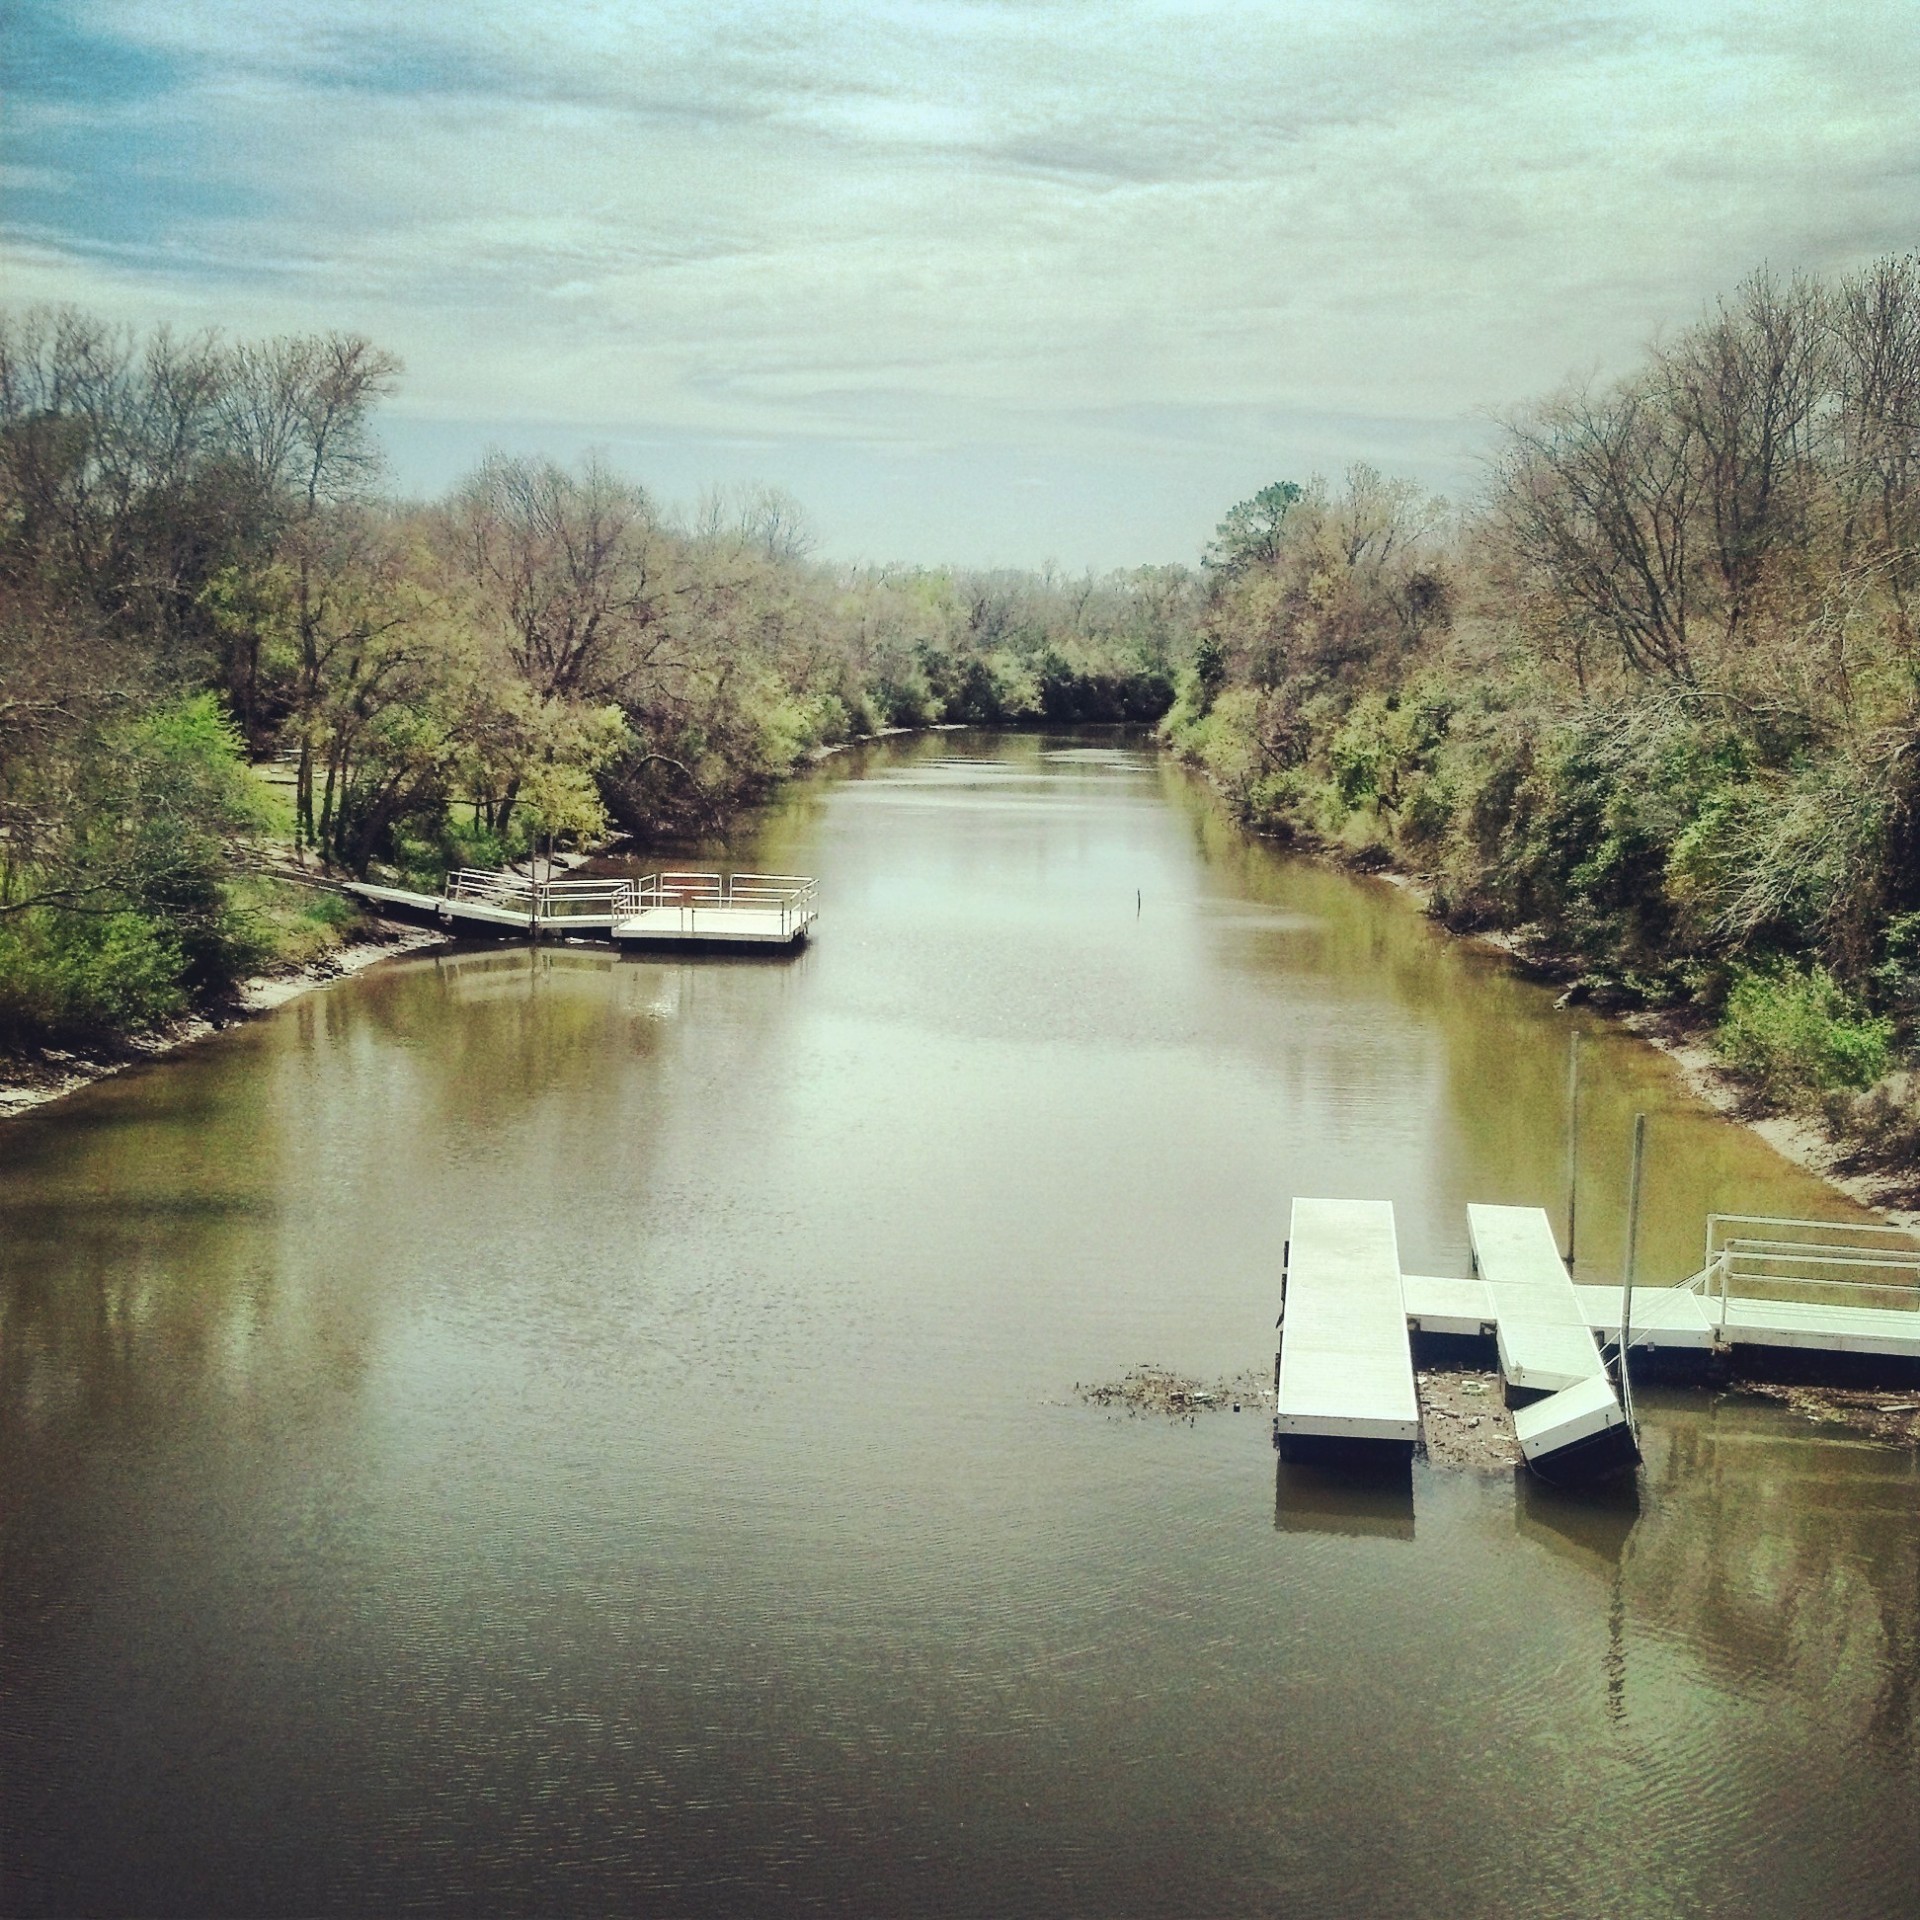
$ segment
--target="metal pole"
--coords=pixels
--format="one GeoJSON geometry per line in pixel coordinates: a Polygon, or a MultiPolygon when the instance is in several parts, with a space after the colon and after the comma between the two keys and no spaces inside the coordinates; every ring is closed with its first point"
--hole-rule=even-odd
{"type": "Polygon", "coordinates": [[[1570,1035],[1568,1098],[1567,1213],[1566,1262],[1571,1276],[1575,1260],[1577,1208],[1577,1155],[1579,1112],[1579,1059],[1580,1035],[1577,1027],[1570,1035]]]}
{"type": "Polygon", "coordinates": [[[1628,1357],[1631,1335],[1631,1302],[1636,1270],[1637,1244],[1646,1125],[1645,1112],[1636,1114],[1634,1122],[1627,1211],[1626,1243],[1623,1274],[1622,1315],[1619,1350],[1621,1395],[1630,1430],[1633,1426],[1633,1411],[1628,1375],[1628,1357]]]}

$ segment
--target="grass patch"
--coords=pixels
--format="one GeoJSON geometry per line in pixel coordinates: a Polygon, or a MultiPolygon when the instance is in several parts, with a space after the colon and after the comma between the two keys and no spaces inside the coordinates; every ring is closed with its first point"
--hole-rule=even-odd
{"type": "Polygon", "coordinates": [[[365,922],[361,908],[350,898],[328,890],[251,874],[230,884],[232,904],[247,932],[250,965],[259,971],[307,966],[349,941],[365,922]]]}

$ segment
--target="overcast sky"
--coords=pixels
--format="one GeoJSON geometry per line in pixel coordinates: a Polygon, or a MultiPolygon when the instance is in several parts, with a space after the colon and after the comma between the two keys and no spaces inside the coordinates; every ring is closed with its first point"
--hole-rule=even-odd
{"type": "Polygon", "coordinates": [[[5,298],[71,300],[117,317],[261,331],[351,328],[400,353],[408,373],[382,424],[399,485],[437,492],[493,444],[566,456],[597,444],[670,501],[715,482],[772,481],[797,493],[835,557],[1108,566],[1192,558],[1227,505],[1269,481],[1367,460],[1458,495],[1472,491],[1491,413],[1578,375],[1620,366],[1761,262],[1833,272],[1920,243],[1920,5],[1743,5],[1201,0],[777,0],[777,4],[390,0],[4,0],[0,150],[5,298]]]}

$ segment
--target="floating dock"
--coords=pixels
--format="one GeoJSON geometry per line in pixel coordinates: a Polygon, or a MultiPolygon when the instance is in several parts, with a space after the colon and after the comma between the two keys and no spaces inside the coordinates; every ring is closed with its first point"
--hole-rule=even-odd
{"type": "Polygon", "coordinates": [[[1639,1459],[1632,1424],[1560,1254],[1550,1220],[1540,1208],[1469,1205],[1467,1212],[1474,1264],[1485,1286],[1508,1403],[1515,1408],[1515,1433],[1528,1464],[1551,1478],[1586,1478],[1631,1465],[1639,1459]]]}
{"type": "MultiPolygon", "coordinates": [[[[1677,1371],[1754,1368],[1795,1355],[1816,1372],[1825,1360],[1837,1371],[1876,1371],[1901,1383],[1920,1370],[1920,1250],[1898,1230],[1838,1223],[1715,1215],[1709,1221],[1707,1258],[1701,1270],[1676,1287],[1636,1288],[1627,1304],[1620,1286],[1583,1284],[1570,1289],[1578,1314],[1591,1333],[1608,1342],[1618,1341],[1626,1308],[1629,1360],[1677,1371]]],[[[1539,1374],[1520,1381],[1509,1369],[1509,1354],[1531,1357],[1523,1339],[1517,1350],[1483,1260],[1481,1277],[1467,1280],[1403,1275],[1403,1292],[1411,1332],[1492,1340],[1510,1387],[1541,1383],[1539,1374]]],[[[1542,1215],[1533,1232],[1552,1240],[1542,1215]]],[[[1475,1215],[1512,1210],[1469,1208],[1470,1224],[1475,1215]]]]}
{"type": "Polygon", "coordinates": [[[1599,1478],[1638,1460],[1630,1399],[1623,1400],[1621,1350],[1635,1367],[1664,1359],[1704,1371],[1751,1370],[1789,1363],[1807,1379],[1866,1373],[1906,1381],[1920,1374],[1920,1248],[1893,1228],[1713,1215],[1703,1269],[1677,1287],[1635,1289],[1573,1284],[1544,1211],[1531,1208],[1470,1206],[1467,1220],[1476,1274],[1463,1280],[1401,1273],[1391,1204],[1296,1199],[1283,1281],[1274,1430],[1284,1460],[1407,1453],[1420,1435],[1410,1353],[1414,1337],[1439,1335],[1491,1345],[1527,1464],[1546,1479],[1599,1478]]]}
{"type": "Polygon", "coordinates": [[[1419,1438],[1420,1428],[1392,1205],[1384,1202],[1295,1199],[1282,1279],[1281,1333],[1276,1361],[1275,1435],[1283,1460],[1308,1460],[1343,1454],[1408,1459],[1419,1438]]]}
{"type": "Polygon", "coordinates": [[[569,879],[538,882],[505,873],[459,870],[450,874],[440,895],[354,882],[347,890],[384,913],[427,921],[462,933],[511,938],[594,938],[625,947],[687,947],[709,949],[795,949],[806,941],[817,916],[817,887],[811,877],[752,873],[665,872],[638,879],[569,879]]]}
{"type": "Polygon", "coordinates": [[[633,883],[631,892],[618,904],[609,935],[619,945],[678,944],[791,947],[805,940],[817,914],[816,884],[811,878],[739,873],[728,875],[674,873],[658,875],[633,883]]]}

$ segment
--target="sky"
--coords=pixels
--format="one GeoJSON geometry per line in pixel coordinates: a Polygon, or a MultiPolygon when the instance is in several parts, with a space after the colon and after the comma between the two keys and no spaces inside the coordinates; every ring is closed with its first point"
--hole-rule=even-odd
{"type": "Polygon", "coordinates": [[[1226,507],[1269,482],[1369,462],[1463,500],[1474,494],[1501,414],[1572,379],[1605,379],[1762,265],[1832,274],[1920,244],[1920,6],[1843,0],[1585,5],[1579,0],[780,0],[776,4],[440,0],[5,0],[0,13],[0,300],[73,302],[122,321],[260,333],[360,331],[403,357],[407,373],[380,421],[396,488],[436,494],[493,447],[570,459],[596,447],[671,504],[716,485],[777,484],[799,497],[829,558],[1108,568],[1194,559],[1226,507]]]}

